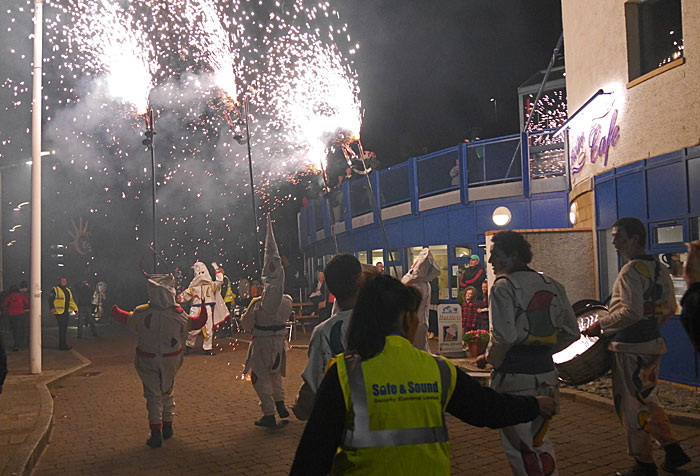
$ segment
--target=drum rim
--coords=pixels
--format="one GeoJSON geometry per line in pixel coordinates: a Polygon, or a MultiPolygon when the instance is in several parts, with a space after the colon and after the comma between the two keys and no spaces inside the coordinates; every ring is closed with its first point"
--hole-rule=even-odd
{"type": "MultiPolygon", "coordinates": [[[[581,379],[562,378],[561,372],[568,373],[568,368],[574,360],[589,352],[599,352],[598,347],[604,347],[604,353],[609,354],[608,346],[609,342],[609,338],[602,334],[596,342],[582,353],[570,360],[556,365],[560,380],[569,385],[581,385],[600,378],[600,376],[590,379],[588,377],[581,379]]],[[[608,306],[599,301],[592,299],[584,299],[578,301],[571,306],[577,319],[587,311],[594,310],[609,310],[608,306]]]]}

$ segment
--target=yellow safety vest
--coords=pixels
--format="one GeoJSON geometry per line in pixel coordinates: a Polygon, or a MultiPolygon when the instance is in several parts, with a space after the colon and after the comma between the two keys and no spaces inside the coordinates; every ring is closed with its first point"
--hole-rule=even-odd
{"type": "MultiPolygon", "coordinates": [[[[54,286],[53,289],[55,296],[53,307],[55,311],[54,314],[59,315],[64,313],[65,309],[65,304],[66,298],[64,294],[62,289],[58,286],[54,286]]],[[[68,312],[74,312],[78,310],[78,308],[73,298],[72,291],[68,287],[69,294],[69,303],[68,312]]]]}
{"type": "Polygon", "coordinates": [[[388,336],[383,350],[373,358],[360,362],[359,356],[336,355],[338,374],[346,406],[346,428],[341,447],[335,458],[332,473],[336,475],[450,475],[450,465],[448,435],[444,415],[447,404],[453,393],[456,381],[456,370],[452,363],[442,358],[417,349],[402,336],[388,336]]]}
{"type": "Polygon", "coordinates": [[[223,297],[224,302],[227,303],[232,303],[235,299],[236,295],[233,293],[232,289],[232,285],[230,279],[226,276],[224,276],[224,281],[228,283],[226,291],[223,297]]]}

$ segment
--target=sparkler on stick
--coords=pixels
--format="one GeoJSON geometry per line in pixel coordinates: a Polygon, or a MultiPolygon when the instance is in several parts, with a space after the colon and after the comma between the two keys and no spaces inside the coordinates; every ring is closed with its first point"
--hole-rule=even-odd
{"type": "MultiPolygon", "coordinates": [[[[239,120],[242,120],[245,131],[245,142],[247,146],[247,153],[249,173],[249,179],[252,209],[254,222],[255,242],[256,252],[253,256],[258,258],[261,268],[264,263],[261,250],[259,236],[258,217],[255,199],[255,189],[253,176],[252,157],[249,123],[249,94],[244,94],[242,107],[233,109],[239,120]]],[[[231,118],[230,113],[226,110],[225,116],[231,128],[234,132],[234,138],[239,144],[243,144],[243,138],[238,130],[237,126],[231,118]]],[[[253,266],[252,269],[258,269],[253,266]]]]}
{"type": "Polygon", "coordinates": [[[154,137],[156,133],[154,129],[154,113],[153,108],[149,106],[144,116],[146,129],[144,133],[145,137],[141,143],[149,149],[151,158],[152,192],[152,213],[153,217],[152,230],[152,249],[154,253],[154,273],[157,272],[157,253],[158,255],[157,237],[156,187],[155,163],[154,144],[154,137]]]}

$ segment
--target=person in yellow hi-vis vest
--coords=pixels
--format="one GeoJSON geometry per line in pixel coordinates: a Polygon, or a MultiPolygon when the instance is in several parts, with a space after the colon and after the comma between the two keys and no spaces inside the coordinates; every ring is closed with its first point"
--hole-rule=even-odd
{"type": "Polygon", "coordinates": [[[413,475],[450,475],[449,441],[445,420],[446,411],[471,425],[497,428],[533,420],[539,416],[551,416],[555,410],[555,401],[548,397],[516,396],[500,393],[482,386],[447,360],[416,348],[411,343],[419,323],[417,312],[422,297],[417,290],[388,275],[374,275],[366,280],[359,292],[347,333],[347,351],[331,361],[319,389],[314,407],[299,444],[290,475],[385,475],[390,474],[413,475]]]}
{"type": "Polygon", "coordinates": [[[70,350],[72,347],[68,345],[66,336],[70,313],[78,313],[78,307],[74,299],[73,293],[67,284],[67,279],[64,275],[59,278],[58,285],[53,287],[49,297],[49,306],[51,313],[55,315],[58,323],[59,341],[59,350],[70,350]]]}

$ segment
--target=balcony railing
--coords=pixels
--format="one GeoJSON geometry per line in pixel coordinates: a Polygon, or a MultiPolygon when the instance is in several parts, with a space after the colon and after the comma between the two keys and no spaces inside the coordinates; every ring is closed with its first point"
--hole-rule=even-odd
{"type": "MultiPolygon", "coordinates": [[[[469,189],[491,185],[523,181],[523,195],[530,196],[530,181],[546,178],[566,175],[566,156],[563,143],[552,135],[552,130],[531,132],[522,135],[524,152],[519,147],[521,135],[513,135],[467,143],[408,160],[383,170],[371,172],[370,177],[378,203],[384,208],[406,203],[411,203],[411,213],[420,213],[420,199],[460,189],[460,201],[464,204],[469,203],[469,189]],[[524,180],[523,167],[527,168],[524,180]]],[[[307,214],[302,221],[309,224],[308,230],[322,230],[332,223],[345,222],[345,230],[351,229],[350,219],[373,212],[373,201],[366,177],[358,177],[329,192],[327,198],[312,200],[313,206],[301,211],[307,214]]],[[[330,230],[324,235],[329,236],[330,230]]]]}

